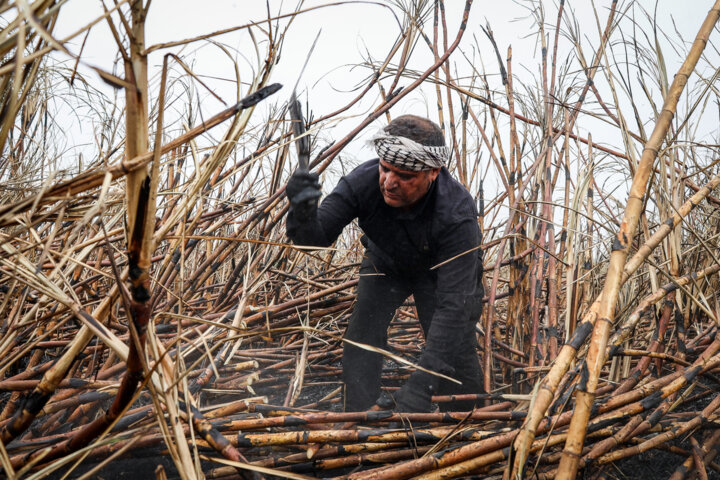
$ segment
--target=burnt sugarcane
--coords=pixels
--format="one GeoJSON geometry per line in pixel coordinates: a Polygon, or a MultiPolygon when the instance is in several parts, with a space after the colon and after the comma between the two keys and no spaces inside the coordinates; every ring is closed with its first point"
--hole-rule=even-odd
{"type": "Polygon", "coordinates": [[[678,423],[672,427],[669,431],[661,433],[637,445],[613,452],[600,457],[597,461],[602,464],[615,461],[619,459],[624,458],[638,452],[642,452],[658,446],[691,430],[699,427],[711,420],[717,417],[717,410],[720,405],[720,396],[716,396],[702,411],[700,414],[687,422],[682,423],[678,423]]]}
{"type": "MultiPolygon", "coordinates": [[[[475,467],[506,459],[505,449],[515,438],[520,430],[513,430],[506,433],[502,433],[483,440],[477,441],[450,451],[425,457],[382,469],[368,471],[349,477],[370,480],[384,480],[408,478],[419,474],[465,462],[458,471],[467,471],[471,467],[475,467]]],[[[669,379],[662,379],[643,392],[630,391],[631,395],[627,394],[612,398],[603,404],[599,405],[597,410],[598,416],[592,419],[592,425],[601,426],[613,419],[620,420],[634,414],[638,414],[657,404],[662,399],[657,395],[651,395],[661,386],[669,383],[680,375],[671,375],[669,379]]],[[[566,412],[556,416],[544,418],[537,431],[538,435],[569,425],[572,412],[566,412]]],[[[533,450],[541,448],[544,443],[543,438],[534,444],[533,450]]],[[[558,443],[562,443],[566,438],[566,434],[554,437],[558,443]]]]}
{"type": "MultiPolygon", "coordinates": [[[[15,415],[5,424],[0,432],[0,439],[4,443],[8,443],[28,428],[36,416],[40,413],[55,391],[72,364],[93,335],[88,328],[83,327],[73,343],[60,360],[44,373],[43,378],[30,394],[22,399],[20,408],[16,409],[15,415]]],[[[106,316],[115,296],[111,294],[94,313],[100,316],[106,316]]],[[[110,293],[117,293],[117,289],[110,293]]],[[[89,318],[93,317],[85,313],[89,318]]]]}
{"type": "MultiPolygon", "coordinates": [[[[210,446],[224,457],[229,460],[236,462],[248,463],[246,458],[232,445],[230,441],[218,432],[203,416],[197,408],[193,407],[191,409],[192,421],[195,428],[210,446]]],[[[243,478],[258,478],[255,474],[241,469],[237,469],[243,478]]]]}
{"type": "MultiPolygon", "coordinates": [[[[333,412],[295,414],[291,415],[273,416],[267,418],[229,421],[223,425],[217,424],[221,430],[238,430],[242,431],[273,427],[293,427],[311,424],[322,424],[348,422],[353,422],[365,424],[370,424],[378,422],[400,422],[406,420],[412,423],[419,422],[447,423],[454,424],[469,420],[479,421],[486,420],[513,421],[522,421],[525,416],[524,412],[514,411],[485,412],[481,411],[473,412],[415,413],[395,413],[388,410],[380,411],[333,413],[333,412]]],[[[272,406],[267,405],[263,410],[268,411],[272,406]]]]}
{"type": "MultiPolygon", "coordinates": [[[[703,456],[702,459],[703,463],[707,464],[713,461],[718,452],[718,447],[717,445],[720,440],[720,430],[716,430],[713,432],[708,432],[706,438],[702,443],[703,456]]],[[[692,474],[695,463],[695,455],[689,457],[679,466],[667,480],[683,480],[688,474],[692,474]]]]}
{"type": "Polygon", "coordinates": [[[707,43],[707,39],[720,17],[720,0],[712,7],[698,33],[689,54],[670,87],[670,93],[666,98],[662,113],[645,148],[631,187],[622,223],[615,240],[609,262],[609,269],[603,290],[602,297],[597,310],[598,320],[594,325],[587,358],[589,373],[588,380],[581,385],[576,396],[577,402],[573,421],[570,426],[570,433],[558,471],[558,478],[562,480],[575,478],[579,459],[590,414],[594,401],[599,375],[605,360],[607,343],[609,337],[623,272],[628,255],[631,242],[635,235],[639,217],[643,207],[643,200],[654,160],[669,128],[676,111],[679,98],[707,43]]]}
{"type": "MultiPolygon", "coordinates": [[[[388,443],[384,442],[382,443],[360,443],[332,446],[324,446],[312,455],[311,459],[323,459],[336,457],[341,458],[347,455],[352,455],[364,452],[375,452],[406,447],[407,443],[403,442],[388,443]]],[[[269,456],[267,458],[253,462],[253,465],[270,468],[278,468],[289,467],[300,464],[307,464],[310,454],[306,451],[299,453],[292,454],[282,457],[269,456]]],[[[234,473],[235,469],[231,467],[220,467],[206,472],[206,478],[220,478],[234,473]]]]}
{"type": "MultiPolygon", "coordinates": [[[[390,442],[411,441],[419,443],[436,443],[444,438],[452,429],[447,427],[415,430],[386,430],[380,429],[358,430],[332,430],[316,431],[312,430],[291,432],[271,433],[264,434],[240,433],[237,436],[238,447],[249,447],[334,442],[338,443],[359,442],[390,442]]],[[[479,440],[494,435],[495,432],[471,429],[458,432],[458,440],[479,440]]]]}
{"type": "MultiPolygon", "coordinates": [[[[236,115],[243,110],[251,107],[278,91],[283,86],[277,83],[266,86],[244,98],[236,104],[217,114],[201,124],[161,147],[161,154],[167,153],[182,145],[186,144],[196,137],[236,115]]],[[[44,193],[39,203],[35,203],[36,199],[25,200],[0,208],[0,217],[11,212],[16,215],[34,206],[41,205],[64,195],[75,195],[101,185],[106,172],[101,170],[81,174],[70,180],[61,182],[52,189],[44,193]]],[[[153,160],[153,152],[149,152],[145,148],[132,156],[128,155],[120,163],[107,169],[115,179],[148,165],[153,160]]]]}

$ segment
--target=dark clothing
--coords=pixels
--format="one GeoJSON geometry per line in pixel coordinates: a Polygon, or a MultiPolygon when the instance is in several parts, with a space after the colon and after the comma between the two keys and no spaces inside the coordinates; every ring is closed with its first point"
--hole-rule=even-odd
{"type": "MultiPolygon", "coordinates": [[[[453,393],[480,392],[478,361],[474,326],[479,317],[482,286],[478,280],[482,272],[478,247],[481,241],[473,197],[443,167],[427,194],[409,212],[387,206],[380,191],[377,159],[362,164],[340,180],[335,189],[320,204],[315,221],[298,223],[290,209],[287,221],[287,233],[297,245],[329,246],[355,217],[364,233],[363,242],[367,249],[361,272],[357,304],[345,336],[352,340],[385,348],[388,327],[395,310],[410,294],[414,295],[421,323],[426,336],[426,345],[420,360],[421,365],[453,376],[464,382],[464,388],[454,388],[453,393]]],[[[379,395],[379,377],[383,359],[379,355],[346,344],[343,360],[344,374],[347,387],[346,409],[364,409],[372,405],[379,395]]]]}
{"type": "MultiPolygon", "coordinates": [[[[378,275],[371,256],[366,256],[361,267],[357,303],[351,316],[345,337],[354,341],[385,349],[387,342],[387,330],[396,310],[411,293],[414,297],[420,323],[427,339],[436,309],[435,281],[427,274],[412,278],[400,278],[390,275],[378,275]]],[[[447,366],[443,372],[463,382],[462,386],[441,379],[437,394],[480,393],[482,384],[476,348],[474,321],[464,321],[460,313],[451,329],[453,338],[456,333],[459,338],[450,350],[440,353],[443,361],[447,366]]],[[[343,354],[343,380],[346,386],[345,407],[347,411],[364,411],[374,404],[380,395],[380,380],[383,358],[379,355],[345,343],[343,354]]],[[[474,301],[471,315],[467,315],[467,320],[478,319],[480,315],[481,302],[474,301]]],[[[466,402],[447,406],[452,410],[469,410],[474,405],[466,402]]],[[[420,362],[425,367],[435,370],[443,369],[427,363],[426,359],[420,362]]]]}

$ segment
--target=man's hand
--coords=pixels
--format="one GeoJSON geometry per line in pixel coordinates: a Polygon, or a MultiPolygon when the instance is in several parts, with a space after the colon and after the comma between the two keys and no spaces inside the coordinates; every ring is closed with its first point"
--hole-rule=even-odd
{"type": "Polygon", "coordinates": [[[305,222],[312,219],[316,216],[318,200],[321,195],[321,188],[318,174],[305,171],[295,171],[289,179],[286,189],[286,194],[290,202],[295,218],[300,222],[305,222]]]}
{"type": "MultiPolygon", "coordinates": [[[[393,410],[397,412],[429,412],[431,408],[432,403],[431,399],[433,394],[437,393],[440,379],[437,375],[433,375],[421,370],[416,370],[409,378],[405,385],[394,395],[395,407],[393,410]]],[[[454,369],[443,360],[425,351],[420,360],[419,365],[430,370],[452,377],[455,373],[454,369]]]]}
{"type": "Polygon", "coordinates": [[[431,408],[431,398],[433,393],[437,387],[437,377],[422,371],[415,371],[410,377],[403,387],[394,395],[395,405],[394,410],[398,412],[429,412],[431,408]]]}

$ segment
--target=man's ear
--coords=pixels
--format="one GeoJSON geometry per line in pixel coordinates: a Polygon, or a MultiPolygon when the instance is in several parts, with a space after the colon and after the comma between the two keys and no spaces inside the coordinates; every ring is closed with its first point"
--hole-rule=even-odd
{"type": "Polygon", "coordinates": [[[439,173],[441,169],[440,168],[436,168],[429,171],[429,178],[431,182],[435,180],[439,174],[439,173]]]}

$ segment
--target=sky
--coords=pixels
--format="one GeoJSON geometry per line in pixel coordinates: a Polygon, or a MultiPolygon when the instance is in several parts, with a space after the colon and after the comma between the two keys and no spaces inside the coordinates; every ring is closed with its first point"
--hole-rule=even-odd
{"type": "MultiPolygon", "coordinates": [[[[316,117],[337,109],[353,96],[352,90],[366,78],[370,71],[358,66],[369,56],[376,59],[383,58],[398,35],[399,26],[388,5],[411,4],[410,0],[370,2],[336,2],[307,0],[301,8],[321,7],[298,16],[290,27],[271,80],[286,85],[277,96],[278,102],[287,99],[299,75],[314,39],[319,34],[316,46],[298,85],[301,97],[309,102],[316,117]]],[[[544,0],[539,2],[505,0],[490,2],[476,0],[472,7],[468,29],[458,50],[451,59],[461,78],[474,68],[487,74],[491,89],[501,89],[495,53],[480,27],[490,24],[502,56],[512,45],[514,73],[518,78],[531,80],[539,76],[540,51],[536,25],[529,13],[532,6],[539,4],[545,9],[547,28],[551,33],[557,12],[557,2],[544,0]]],[[[265,19],[267,15],[266,0],[215,0],[203,2],[192,0],[152,0],[146,30],[147,46],[186,38],[265,19]]],[[[249,79],[249,73],[256,63],[253,43],[246,30],[214,38],[226,48],[205,41],[153,53],[150,57],[151,77],[157,79],[163,54],[169,51],[179,54],[209,87],[229,105],[236,101],[234,61],[239,59],[243,80],[249,79]]],[[[712,3],[708,0],[689,0],[696,8],[687,8],[688,2],[638,0],[635,4],[656,13],[661,30],[674,37],[675,28],[686,42],[691,42],[712,3]]],[[[102,22],[91,29],[82,52],[82,61],[112,72],[117,50],[106,23],[102,22]]],[[[568,0],[565,8],[572,9],[580,27],[587,53],[598,45],[598,25],[592,8],[594,4],[601,26],[605,23],[609,1],[568,0]]],[[[101,2],[94,0],[70,0],[63,8],[55,33],[56,38],[62,38],[102,14],[101,2]]],[[[406,98],[393,109],[393,115],[408,113],[435,115],[433,90],[428,88],[406,98]]],[[[351,112],[358,120],[346,122],[329,135],[336,138],[358,123],[377,102],[379,97],[375,94],[351,112]]],[[[462,0],[445,0],[451,42],[461,16],[462,0]]],[[[211,115],[226,106],[200,87],[199,92],[205,114],[211,115]]],[[[411,65],[422,71],[431,63],[431,57],[421,41],[411,65]]],[[[295,10],[298,2],[270,0],[271,14],[288,13],[295,10]]],[[[681,60],[669,43],[665,47],[666,61],[671,76],[681,60]]],[[[113,91],[81,64],[80,69],[98,89],[110,95],[113,91]]],[[[372,154],[362,141],[347,150],[349,155],[366,156],[372,154]]],[[[73,53],[79,53],[83,34],[66,44],[73,53]]],[[[603,138],[601,133],[597,140],[617,145],[617,138],[603,138]]],[[[566,51],[570,48],[568,39],[562,39],[566,51]]],[[[89,134],[86,126],[81,136],[89,134]]],[[[625,0],[620,6],[633,3],[625,0]]]]}

